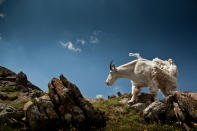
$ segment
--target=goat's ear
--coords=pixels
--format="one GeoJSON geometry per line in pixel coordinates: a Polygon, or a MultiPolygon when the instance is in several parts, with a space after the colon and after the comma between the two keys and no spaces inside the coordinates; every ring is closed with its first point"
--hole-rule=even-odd
{"type": "Polygon", "coordinates": [[[113,66],[113,71],[117,71],[116,65],[114,63],[113,65],[112,68],[113,66]]]}

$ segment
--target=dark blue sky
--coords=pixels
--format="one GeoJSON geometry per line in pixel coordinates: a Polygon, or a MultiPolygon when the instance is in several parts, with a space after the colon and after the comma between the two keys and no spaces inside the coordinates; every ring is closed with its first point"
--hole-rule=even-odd
{"type": "Polygon", "coordinates": [[[103,94],[105,97],[116,92],[116,86],[120,92],[129,92],[131,86],[129,81],[125,79],[118,80],[112,88],[108,88],[104,83],[109,71],[109,62],[113,59],[118,66],[134,59],[128,56],[128,52],[139,52],[144,58],[151,59],[158,57],[162,59],[173,58],[178,67],[179,73],[178,83],[179,81],[179,90],[188,91],[197,91],[197,72],[196,68],[197,62],[197,1],[195,0],[110,0],[17,0],[0,0],[0,65],[8,68],[16,72],[22,71],[26,73],[31,81],[45,91],[48,89],[47,85],[51,78],[58,76],[61,72],[70,80],[80,87],[80,89],[85,96],[94,97],[98,94],[103,94]]]}

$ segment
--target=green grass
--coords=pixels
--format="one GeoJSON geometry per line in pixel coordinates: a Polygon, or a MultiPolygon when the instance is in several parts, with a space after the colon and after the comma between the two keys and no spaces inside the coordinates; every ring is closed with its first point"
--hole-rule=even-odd
{"type": "Polygon", "coordinates": [[[1,87],[0,91],[1,90],[3,92],[15,92],[16,91],[15,87],[11,86],[4,86],[6,87],[1,87]]]}
{"type": "Polygon", "coordinates": [[[123,103],[119,102],[119,98],[113,98],[115,99],[110,99],[106,101],[105,100],[105,104],[107,104],[109,106],[116,107],[120,106],[120,107],[124,105],[123,103]]]}
{"type": "Polygon", "coordinates": [[[8,95],[10,101],[11,100],[15,100],[19,97],[16,95],[8,95]]]}
{"type": "Polygon", "coordinates": [[[4,98],[5,100],[7,96],[7,100],[13,101],[14,100],[18,99],[18,97],[20,94],[20,92],[5,92],[7,93],[3,92],[0,92],[1,95],[5,97],[4,98]]]}
{"type": "Polygon", "coordinates": [[[107,100],[101,99],[97,99],[96,102],[92,103],[94,107],[98,108],[100,111],[105,112],[106,117],[108,118],[106,127],[101,130],[108,131],[132,131],[130,130],[139,131],[145,131],[143,130],[152,131],[173,131],[178,130],[176,131],[181,131],[184,129],[180,128],[179,128],[174,125],[164,125],[156,123],[146,123],[139,113],[132,109],[126,104],[119,102],[120,98],[112,98],[114,99],[107,100]]]}
{"type": "Polygon", "coordinates": [[[0,103],[9,104],[18,109],[23,109],[24,104],[28,102],[30,100],[23,100],[18,102],[14,101],[6,100],[1,100],[0,98],[0,103]]]}
{"type": "Polygon", "coordinates": [[[43,96],[49,93],[43,91],[41,96],[43,96]]]}

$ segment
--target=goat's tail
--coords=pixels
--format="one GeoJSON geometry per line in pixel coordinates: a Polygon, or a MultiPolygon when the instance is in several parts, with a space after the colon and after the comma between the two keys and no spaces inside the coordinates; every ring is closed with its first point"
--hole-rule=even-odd
{"type": "Polygon", "coordinates": [[[129,53],[129,56],[131,56],[135,57],[139,59],[143,59],[140,55],[139,53],[129,53]]]}

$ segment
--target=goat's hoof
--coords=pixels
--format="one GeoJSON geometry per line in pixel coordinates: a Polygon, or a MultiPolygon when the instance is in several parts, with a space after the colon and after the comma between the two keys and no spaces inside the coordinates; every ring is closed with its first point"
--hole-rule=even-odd
{"type": "Polygon", "coordinates": [[[132,105],[135,104],[135,101],[128,101],[127,103],[128,105],[132,105]]]}

